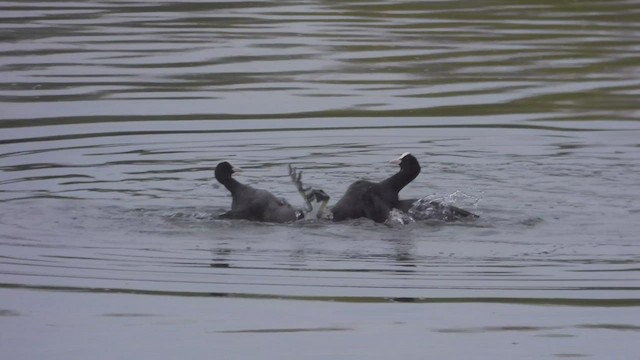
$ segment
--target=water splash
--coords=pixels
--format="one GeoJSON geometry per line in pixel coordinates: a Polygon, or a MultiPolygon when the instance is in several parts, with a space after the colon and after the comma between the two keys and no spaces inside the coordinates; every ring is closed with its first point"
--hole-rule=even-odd
{"type": "Polygon", "coordinates": [[[476,208],[481,198],[467,194],[458,190],[451,194],[444,196],[429,195],[414,201],[412,205],[406,212],[396,209],[390,212],[387,224],[409,224],[417,221],[430,220],[444,221],[446,222],[464,220],[472,220],[478,218],[479,216],[471,212],[460,207],[471,208],[476,208]]]}
{"type": "Polygon", "coordinates": [[[398,209],[392,209],[389,214],[388,218],[385,222],[385,224],[390,225],[398,224],[401,225],[405,225],[413,223],[415,223],[415,219],[409,214],[402,211],[398,209]]]}
{"type": "Polygon", "coordinates": [[[417,200],[408,211],[409,215],[416,220],[432,220],[453,221],[467,219],[474,219],[479,217],[475,214],[458,206],[462,206],[475,208],[480,200],[480,198],[475,197],[458,190],[447,196],[441,197],[427,196],[417,200]]]}

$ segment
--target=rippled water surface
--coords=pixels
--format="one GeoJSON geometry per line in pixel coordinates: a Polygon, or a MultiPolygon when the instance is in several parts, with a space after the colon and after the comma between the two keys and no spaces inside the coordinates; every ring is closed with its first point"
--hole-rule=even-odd
{"type": "Polygon", "coordinates": [[[521,359],[560,358],[635,359],[640,352],[636,339],[640,330],[640,56],[640,4],[636,1],[310,1],[74,2],[0,1],[0,341],[5,355],[13,359],[118,358],[122,357],[199,358],[214,355],[227,359],[411,359],[438,358],[521,359]],[[387,162],[408,150],[421,161],[422,174],[401,192],[402,198],[436,198],[480,214],[479,220],[454,223],[431,221],[382,225],[365,220],[333,223],[308,219],[287,225],[216,219],[231,206],[230,194],[212,178],[214,165],[225,159],[244,169],[237,180],[270,191],[301,208],[303,204],[287,174],[288,163],[302,170],[305,183],[327,191],[335,204],[351,182],[359,178],[382,179],[398,170],[387,162]]]}

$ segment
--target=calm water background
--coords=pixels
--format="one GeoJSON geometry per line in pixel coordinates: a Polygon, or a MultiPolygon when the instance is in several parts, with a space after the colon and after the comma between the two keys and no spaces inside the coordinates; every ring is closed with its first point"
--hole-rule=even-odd
{"type": "Polygon", "coordinates": [[[639,1],[314,1],[74,2],[0,1],[0,349],[10,359],[122,358],[127,357],[253,359],[416,359],[433,358],[518,359],[561,358],[640,359],[640,241],[640,2],[639,1]],[[458,224],[426,223],[386,226],[360,221],[337,224],[310,221],[280,225],[214,219],[231,206],[230,194],[212,180],[215,164],[226,159],[246,170],[237,178],[302,205],[285,170],[290,163],[304,171],[305,182],[328,192],[335,202],[351,182],[358,178],[381,179],[396,171],[387,162],[407,150],[418,156],[424,172],[402,193],[404,197],[432,196],[480,213],[479,221],[458,224]]]}

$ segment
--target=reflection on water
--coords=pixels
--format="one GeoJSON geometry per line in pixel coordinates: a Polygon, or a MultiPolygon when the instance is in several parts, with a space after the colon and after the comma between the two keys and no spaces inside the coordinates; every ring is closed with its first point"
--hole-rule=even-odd
{"type": "MultiPolygon", "coordinates": [[[[319,352],[341,348],[333,333],[372,345],[359,357],[375,359],[374,353],[423,359],[420,346],[376,348],[390,331],[424,343],[424,321],[430,324],[429,340],[455,350],[449,336],[467,336],[475,349],[500,347],[502,336],[523,346],[512,358],[524,352],[549,357],[629,358],[629,340],[619,333],[636,332],[635,308],[640,305],[638,223],[640,132],[639,6],[635,1],[478,1],[439,1],[185,2],[0,2],[0,289],[9,300],[0,306],[0,318],[15,328],[39,335],[39,324],[24,325],[33,318],[56,316],[56,312],[38,313],[56,300],[67,319],[48,319],[66,329],[77,308],[83,321],[99,313],[101,321],[137,321],[148,325],[191,306],[203,312],[184,316],[189,319],[218,315],[209,304],[224,304],[233,320],[206,318],[217,324],[214,329],[182,328],[184,334],[213,333],[232,339],[277,335],[319,352]],[[334,201],[358,178],[383,179],[395,171],[388,161],[409,150],[421,161],[423,173],[401,193],[402,197],[445,200],[482,215],[477,221],[448,224],[436,221],[384,226],[361,220],[337,224],[313,221],[274,225],[215,219],[231,206],[228,191],[213,181],[213,167],[223,159],[243,167],[242,182],[271,191],[302,207],[287,172],[287,163],[304,171],[305,184],[328,191],[334,201]],[[583,342],[565,349],[549,342],[572,337],[583,342]],[[104,299],[120,299],[122,306],[111,307],[104,299]],[[84,299],[106,307],[94,311],[84,299]],[[139,301],[146,302],[139,310],[129,308],[139,301]],[[447,309],[430,317],[434,308],[447,309]]],[[[12,359],[31,346],[11,349],[12,359]]],[[[49,350],[68,342],[51,340],[49,350]]],[[[443,349],[440,358],[456,358],[443,349]]],[[[259,354],[235,352],[249,358],[259,354]]],[[[220,345],[229,351],[233,341],[220,345]]]]}

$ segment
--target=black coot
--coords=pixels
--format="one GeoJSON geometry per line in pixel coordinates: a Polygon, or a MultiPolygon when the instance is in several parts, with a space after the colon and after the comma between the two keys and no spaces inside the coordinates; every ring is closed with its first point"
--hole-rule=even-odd
{"type": "Polygon", "coordinates": [[[295,221],[301,217],[302,213],[293,208],[286,200],[278,198],[266,190],[258,189],[242,184],[233,178],[232,175],[236,171],[229,162],[225,161],[218,164],[215,170],[215,178],[231,192],[232,198],[231,210],[220,216],[223,218],[252,220],[253,221],[275,222],[279,223],[295,221]]]}
{"type": "Polygon", "coordinates": [[[379,223],[385,222],[389,216],[389,212],[400,205],[398,194],[403,188],[417,177],[421,169],[417,159],[409,153],[404,153],[397,159],[391,162],[400,165],[400,171],[388,178],[380,182],[373,182],[365,180],[359,180],[350,185],[346,192],[343,196],[332,209],[333,219],[335,221],[365,217],[379,223]]]}

